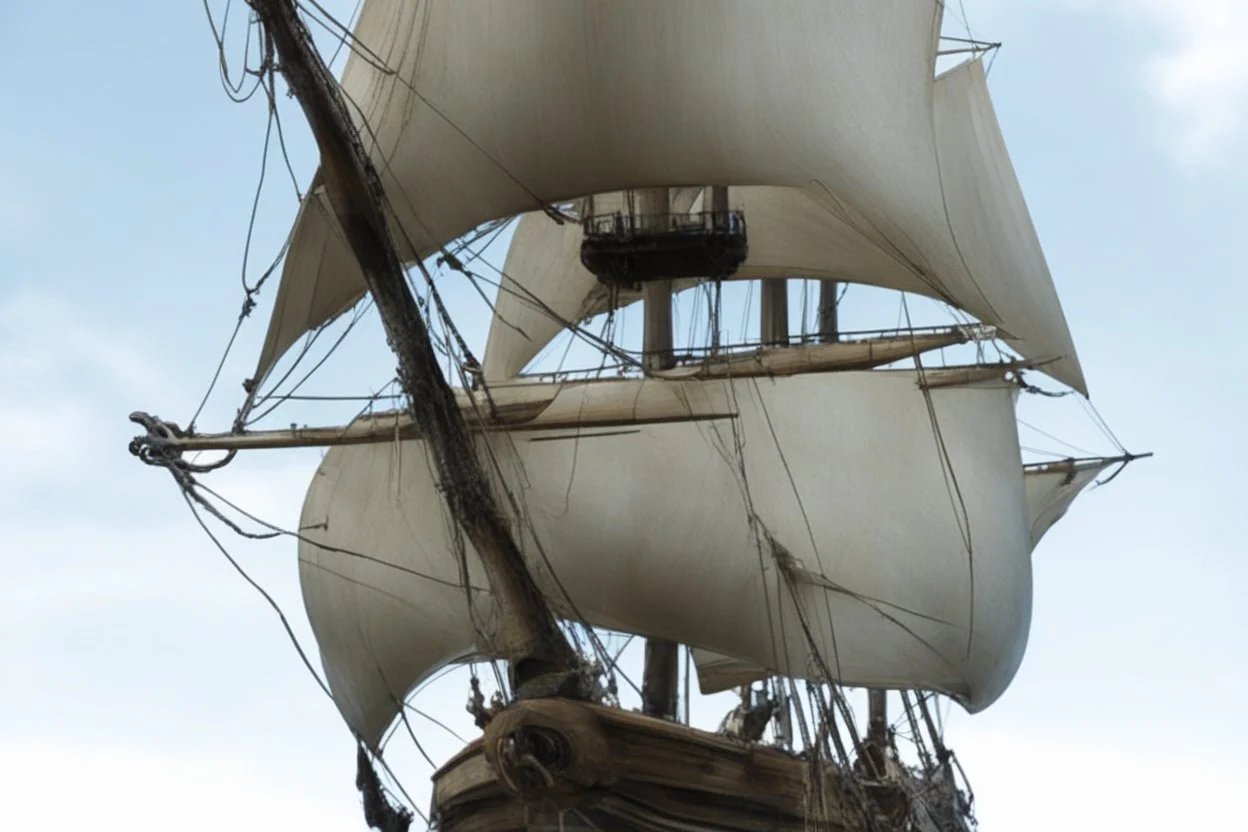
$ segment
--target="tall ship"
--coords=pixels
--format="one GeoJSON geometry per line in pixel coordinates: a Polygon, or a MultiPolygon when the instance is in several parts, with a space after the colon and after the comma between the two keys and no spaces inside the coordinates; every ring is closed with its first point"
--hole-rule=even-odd
{"type": "MultiPolygon", "coordinates": [[[[947,9],[934,0],[365,0],[349,26],[311,0],[249,0],[253,76],[272,106],[287,85],[314,133],[322,162],[304,193],[281,259],[267,332],[234,425],[215,434],[136,412],[135,455],[170,472],[194,509],[238,526],[208,483],[238,455],[321,446],[295,537],[303,602],[319,654],[311,661],[357,744],[363,823],[382,832],[426,826],[448,832],[578,831],[973,830],[973,793],[940,718],[949,703],[972,714],[990,708],[1010,686],[1023,660],[1032,616],[1032,551],[1088,485],[1111,478],[1137,454],[1036,459],[1021,446],[1017,410],[1023,398],[1087,397],[1087,381],[989,97],[986,69],[997,45],[945,32],[947,9]],[[401,406],[322,426],[265,427],[262,418],[316,371],[308,345],[368,309],[377,313],[395,357],[401,406]],[[428,808],[403,798],[386,754],[388,740],[406,734],[410,699],[443,672],[457,673],[479,734],[436,768],[428,808]],[[849,331],[846,287],[892,298],[893,329],[849,331]],[[441,295],[451,285],[489,300],[489,321],[458,321],[441,295]],[[339,78],[310,35],[317,25],[338,32],[348,59],[339,78]],[[717,726],[694,726],[698,697],[735,696],[717,726]],[[503,266],[492,273],[481,253],[500,234],[511,234],[503,266]],[[554,348],[584,360],[579,369],[539,367],[554,348]],[[911,308],[940,309],[949,325],[917,326],[911,308]],[[460,329],[467,323],[489,328],[479,358],[460,329]],[[633,674],[613,645],[633,639],[639,646],[633,674]]],[[[250,287],[244,312],[269,300],[250,287]]]]}

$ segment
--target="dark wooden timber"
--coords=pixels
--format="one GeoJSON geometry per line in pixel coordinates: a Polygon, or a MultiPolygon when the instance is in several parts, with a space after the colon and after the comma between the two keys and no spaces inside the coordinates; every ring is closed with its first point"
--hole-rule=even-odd
{"type": "MultiPolygon", "coordinates": [[[[648,638],[645,643],[642,689],[642,706],[645,714],[675,720],[677,709],[679,666],[679,644],[666,639],[648,638]]],[[[644,283],[644,316],[643,353],[647,372],[669,370],[676,364],[673,352],[672,310],[673,280],[667,278],[644,283]]],[[[666,188],[643,190],[637,193],[638,212],[642,221],[665,222],[670,210],[670,191],[666,188]]]]}
{"type": "Polygon", "coordinates": [[[626,832],[679,829],[689,832],[804,832],[810,828],[836,832],[864,827],[834,767],[818,766],[779,749],[745,744],[678,724],[604,706],[548,699],[519,703],[495,717],[483,736],[445,764],[434,776],[434,811],[440,832],[527,832],[532,829],[607,830],[626,832]],[[524,771],[536,759],[542,770],[524,771]]]}
{"type": "Polygon", "coordinates": [[[819,280],[820,294],[818,312],[818,321],[820,340],[824,343],[829,343],[837,341],[839,337],[838,325],[838,304],[839,282],[831,280],[819,280]]]}
{"type": "Polygon", "coordinates": [[[502,607],[504,617],[495,649],[510,660],[517,682],[573,667],[575,656],[529,572],[505,522],[452,391],[439,368],[420,309],[406,283],[403,264],[386,222],[387,199],[378,175],[353,126],[338,86],[314,47],[292,0],[249,0],[277,50],[282,74],[302,107],[320,149],[324,185],[332,207],[378,309],[390,344],[398,360],[398,373],[413,421],[432,449],[448,508],[479,555],[502,607]]]}
{"type": "Polygon", "coordinates": [[[760,281],[760,340],[765,346],[778,347],[788,346],[789,340],[788,299],[788,279],[777,279],[765,278],[760,281]]]}

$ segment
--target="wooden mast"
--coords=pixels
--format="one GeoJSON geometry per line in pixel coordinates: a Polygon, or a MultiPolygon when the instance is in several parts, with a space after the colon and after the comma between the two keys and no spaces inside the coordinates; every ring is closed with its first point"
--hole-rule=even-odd
{"type": "Polygon", "coordinates": [[[330,204],[361,269],[363,278],[377,306],[390,345],[397,358],[399,379],[407,398],[411,417],[432,450],[447,506],[477,552],[502,608],[503,622],[495,648],[510,661],[517,692],[537,677],[573,669],[576,656],[529,572],[496,501],[489,479],[479,463],[466,423],[449,384],[441,374],[423,317],[406,283],[403,266],[386,221],[387,198],[378,175],[353,126],[338,86],[314,47],[292,0],[249,0],[277,51],[280,69],[305,114],[320,149],[323,179],[330,204]]]}
{"type": "Polygon", "coordinates": [[[780,347],[787,346],[789,342],[788,299],[788,278],[760,279],[760,341],[766,347],[780,347]]]}
{"type": "MultiPolygon", "coordinates": [[[[722,323],[722,287],[723,275],[708,275],[714,282],[714,292],[710,307],[710,356],[717,356],[721,349],[722,323]]],[[[715,221],[722,217],[725,221],[729,221],[730,204],[727,186],[711,186],[710,191],[710,209],[715,221]]]]}
{"type": "MultiPolygon", "coordinates": [[[[645,368],[649,371],[661,371],[674,367],[672,321],[672,309],[673,280],[669,279],[646,280],[643,287],[644,305],[644,322],[643,351],[645,368]]],[[[667,187],[636,191],[636,220],[640,225],[656,230],[665,229],[670,222],[670,195],[667,187]]]]}
{"type": "Polygon", "coordinates": [[[760,342],[765,347],[785,347],[789,345],[789,327],[788,278],[760,279],[760,342]]]}
{"type": "Polygon", "coordinates": [[[887,691],[880,689],[868,689],[868,707],[869,711],[868,724],[868,736],[871,742],[878,748],[883,749],[887,742],[888,725],[887,716],[887,691]]]}
{"type": "Polygon", "coordinates": [[[838,294],[840,287],[838,282],[833,280],[819,280],[820,294],[818,313],[818,324],[820,340],[823,343],[831,343],[837,341],[839,337],[838,326],[838,294]]]}
{"type": "MultiPolygon", "coordinates": [[[[823,343],[835,343],[839,338],[838,305],[839,281],[821,280],[818,313],[818,330],[819,340],[823,343]]],[[[887,694],[885,690],[869,689],[868,694],[868,740],[878,750],[885,748],[888,739],[887,694]]]]}
{"type": "MultiPolygon", "coordinates": [[[[838,304],[839,282],[831,280],[819,280],[820,294],[818,312],[818,335],[821,343],[835,343],[839,338],[838,304]]],[[[883,690],[868,689],[868,729],[867,733],[869,745],[875,749],[877,754],[881,754],[888,743],[887,691],[883,690]]],[[[877,762],[882,762],[882,756],[877,762]]]]}
{"type": "MultiPolygon", "coordinates": [[[[677,712],[679,665],[679,644],[668,639],[648,638],[645,643],[645,654],[642,687],[642,707],[646,715],[675,720],[677,712]]],[[[671,369],[675,364],[673,347],[672,314],[673,281],[668,278],[644,282],[644,321],[643,350],[644,366],[648,373],[671,369]]],[[[656,230],[667,227],[671,214],[670,191],[666,188],[654,188],[636,192],[637,221],[656,230]]]]}

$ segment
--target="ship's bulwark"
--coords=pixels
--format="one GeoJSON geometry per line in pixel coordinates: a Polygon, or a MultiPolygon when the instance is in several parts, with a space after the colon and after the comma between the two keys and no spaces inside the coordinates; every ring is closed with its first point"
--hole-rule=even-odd
{"type": "Polygon", "coordinates": [[[561,700],[543,699],[517,702],[492,720],[482,739],[469,745],[433,775],[438,829],[453,832],[573,832],[600,830],[621,832],[761,832],[803,832],[814,829],[830,832],[861,828],[861,815],[847,795],[841,775],[833,769],[812,769],[809,762],[779,749],[754,746],[624,710],[561,700]],[[555,743],[539,740],[535,734],[558,738],[555,743]]]}
{"type": "MultiPolygon", "coordinates": [[[[1031,610],[1031,539],[1014,411],[1015,388],[1002,382],[930,389],[931,415],[913,372],[879,371],[709,382],[664,382],[694,410],[730,402],[738,418],[574,432],[495,434],[480,440],[511,488],[524,521],[523,546],[543,589],[556,606],[595,625],[671,639],[798,677],[821,677],[812,644],[834,678],[855,686],[928,688],[948,692],[974,711],[992,703],[1009,684],[1023,656],[1031,610]],[[798,560],[797,604],[777,586],[776,550],[798,560]]],[[[472,621],[489,631],[492,615],[484,575],[470,551],[468,561],[476,604],[466,604],[452,531],[421,442],[332,448],[311,485],[301,522],[309,541],[299,545],[304,598],[334,696],[348,723],[366,739],[377,740],[412,686],[451,661],[486,648],[472,621]]],[[[621,408],[638,413],[637,382],[616,382],[621,408]]]]}

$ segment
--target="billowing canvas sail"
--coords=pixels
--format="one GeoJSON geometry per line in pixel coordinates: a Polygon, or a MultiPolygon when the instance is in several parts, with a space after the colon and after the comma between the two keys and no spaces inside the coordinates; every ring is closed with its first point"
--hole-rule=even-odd
{"type": "MultiPolygon", "coordinates": [[[[975,280],[962,284],[951,280],[934,282],[829,206],[820,188],[742,187],[729,190],[730,206],[745,213],[749,237],[749,255],[734,277],[738,279],[808,277],[860,283],[947,299],[954,305],[1000,327],[1014,348],[1027,359],[1055,359],[1044,371],[1082,391],[1086,386],[1057,294],[1004,143],[988,91],[982,61],[976,59],[947,72],[936,81],[934,109],[941,182],[958,251],[975,280]]],[[[581,227],[571,224],[557,225],[544,215],[529,213],[519,221],[507,259],[483,365],[487,379],[514,377],[563,327],[565,321],[577,321],[607,309],[612,297],[580,261],[581,227]]],[[[616,301],[629,304],[640,296],[624,293],[616,301]]]]}
{"type": "MultiPolygon", "coordinates": [[[[559,611],[599,626],[672,639],[799,677],[819,677],[821,659],[833,676],[848,684],[928,688],[948,692],[973,710],[987,706],[1006,688],[1021,660],[1031,615],[1030,535],[1013,405],[1016,389],[999,381],[930,390],[940,443],[914,373],[872,371],[710,382],[611,381],[621,399],[636,398],[639,385],[661,385],[699,412],[707,401],[731,402],[737,417],[597,430],[491,434],[490,451],[522,511],[515,524],[538,582],[559,611]],[[775,557],[793,558],[797,604],[781,580],[775,557]],[[951,471],[962,500],[951,497],[951,471]],[[803,638],[803,618],[814,643],[803,638]]],[[[331,687],[346,720],[366,738],[376,739],[413,686],[446,663],[489,648],[473,621],[488,633],[493,617],[484,577],[472,552],[467,557],[475,604],[466,603],[451,525],[421,442],[333,448],[312,484],[301,523],[308,541],[299,546],[304,597],[331,687]]],[[[559,395],[586,396],[586,384],[559,395]]]]}
{"type": "MultiPolygon", "coordinates": [[[[1121,464],[1122,459],[1099,459],[1080,462],[1062,462],[1049,465],[1028,467],[1024,477],[1027,508],[1032,547],[1038,544],[1043,535],[1063,516],[1083,489],[1112,464],[1121,464]]],[[[701,692],[707,694],[729,690],[767,678],[771,673],[760,666],[725,655],[695,648],[692,653],[701,692]]]]}
{"type": "Polygon", "coordinates": [[[334,87],[293,2],[253,3],[249,24],[265,46],[262,87],[281,71],[306,112],[327,163],[299,207],[258,368],[231,431],[205,434],[138,411],[131,453],[172,473],[187,500],[247,536],[213,500],[289,535],[218,496],[200,479],[254,448],[329,447],[308,488],[298,533],[300,587],[331,694],[357,740],[357,784],[370,826],[406,829],[415,814],[395,804],[378,774],[384,736],[414,690],[444,667],[468,661],[506,659],[513,679],[489,705],[474,673],[469,711],[484,733],[435,773],[430,826],[450,832],[583,823],[593,829],[651,829],[971,828],[971,806],[923,699],[901,697],[919,755],[903,759],[887,723],[888,697],[872,694],[866,735],[857,734],[840,686],[943,692],[973,712],[989,707],[1010,685],[1026,651],[1032,607],[1032,549],[1096,475],[1115,460],[1068,460],[1044,466],[1022,466],[1015,409],[1022,369],[1039,368],[1084,393],[1083,373],[1003,140],[978,58],[935,77],[943,0],[364,0],[340,90],[334,87]],[[640,280],[678,276],[673,291],[730,270],[729,278],[807,277],[868,284],[940,298],[982,322],[854,340],[822,321],[819,343],[788,344],[782,284],[769,282],[762,349],[720,344],[699,362],[673,350],[666,284],[647,285],[646,372],[605,379],[570,372],[549,383],[519,372],[571,320],[634,301],[640,280]],[[265,380],[292,343],[352,307],[366,292],[359,265],[335,217],[348,227],[360,261],[383,254],[370,278],[409,407],[359,417],[346,426],[252,429],[287,400],[350,400],[270,388],[265,380]],[[443,368],[399,267],[441,252],[449,269],[466,268],[445,247],[475,229],[487,233],[520,216],[482,369],[462,339],[443,368]],[[676,716],[677,646],[692,648],[704,692],[773,675],[808,680],[817,732],[796,697],[743,698],[715,736],[676,716]],[[648,638],[640,715],[619,699],[618,665],[552,625],[555,618],[648,638]],[[926,370],[877,369],[928,351],[1003,337],[1023,359],[926,370]],[[649,219],[591,215],[631,209],[637,197],[649,219]],[[438,373],[455,369],[466,384],[452,391],[438,373]],[[581,268],[582,253],[610,288],[581,268]],[[583,253],[580,220],[594,231],[583,253]]]}
{"type": "MultiPolygon", "coordinates": [[[[589,194],[659,186],[816,184],[829,205],[843,206],[879,245],[953,295],[972,280],[962,264],[945,215],[932,119],[934,68],[943,4],[918,0],[707,0],[618,2],[567,0],[371,0],[364,5],[342,85],[359,112],[365,141],[382,175],[395,215],[394,232],[409,258],[422,256],[483,222],[589,194]]],[[[364,294],[362,281],[318,191],[308,195],[296,226],[258,371],[261,376],[301,334],[344,311],[364,294]]]]}

